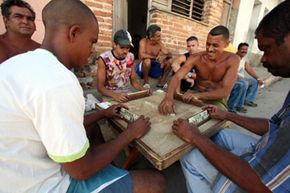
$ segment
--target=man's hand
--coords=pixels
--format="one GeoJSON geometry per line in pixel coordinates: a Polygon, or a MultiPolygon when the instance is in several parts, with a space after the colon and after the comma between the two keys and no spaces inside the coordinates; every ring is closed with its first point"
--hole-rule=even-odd
{"type": "Polygon", "coordinates": [[[175,113],[175,104],[173,99],[168,97],[165,97],[159,105],[158,108],[159,112],[163,115],[172,114],[170,113],[175,113]]]}
{"type": "Polygon", "coordinates": [[[129,100],[129,96],[127,94],[123,93],[114,93],[114,95],[112,97],[115,101],[120,102],[122,103],[130,101],[129,100]]]}
{"type": "Polygon", "coordinates": [[[174,133],[179,137],[188,143],[193,144],[194,144],[194,139],[199,136],[201,135],[199,130],[197,126],[193,124],[190,124],[187,120],[181,119],[179,118],[173,122],[172,128],[174,133]]]}
{"type": "Polygon", "coordinates": [[[145,90],[147,90],[147,93],[150,95],[152,95],[153,91],[152,89],[149,89],[142,87],[142,91],[145,90]]]}
{"type": "Polygon", "coordinates": [[[133,140],[137,139],[141,137],[148,132],[151,127],[151,122],[149,121],[149,117],[146,117],[145,119],[144,115],[141,115],[137,120],[128,124],[127,130],[130,134],[132,140],[133,140]]]}
{"type": "Polygon", "coordinates": [[[121,107],[122,108],[128,109],[128,107],[122,104],[115,104],[113,105],[108,108],[103,110],[103,113],[106,118],[111,118],[115,116],[119,117],[121,116],[117,113],[121,107]]]}
{"type": "Polygon", "coordinates": [[[262,86],[264,83],[264,81],[258,78],[257,80],[259,85],[262,86]]]}
{"type": "Polygon", "coordinates": [[[196,97],[193,93],[186,91],[188,92],[185,92],[182,96],[182,100],[186,103],[190,103],[190,102],[192,99],[199,100],[197,96],[196,97]]]}
{"type": "Polygon", "coordinates": [[[226,111],[224,111],[218,108],[217,106],[213,105],[206,105],[202,107],[203,110],[207,110],[208,114],[209,112],[210,117],[215,119],[224,120],[226,119],[226,116],[228,112],[226,111]]]}

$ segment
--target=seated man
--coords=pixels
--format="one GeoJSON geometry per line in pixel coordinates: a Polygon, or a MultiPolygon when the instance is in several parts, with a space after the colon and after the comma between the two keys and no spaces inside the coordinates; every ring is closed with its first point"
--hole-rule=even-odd
{"type": "Polygon", "coordinates": [[[227,109],[226,100],[230,93],[235,82],[239,63],[239,59],[237,55],[229,52],[224,51],[224,48],[228,46],[229,40],[229,32],[227,28],[223,26],[216,26],[208,34],[206,45],[206,51],[200,52],[193,55],[188,58],[183,66],[176,72],[171,81],[166,95],[159,106],[159,112],[162,114],[170,114],[175,112],[175,104],[173,98],[175,90],[176,91],[178,84],[192,68],[195,68],[197,77],[195,81],[195,88],[200,92],[192,93],[188,91],[182,96],[185,103],[194,100],[202,100],[203,102],[218,105],[220,108],[227,109]]]}
{"type": "MultiPolygon", "coordinates": [[[[176,72],[179,70],[182,65],[184,65],[185,61],[187,60],[189,56],[194,54],[198,52],[198,46],[199,46],[197,37],[193,36],[190,36],[186,41],[187,48],[186,46],[186,48],[188,52],[184,54],[180,55],[173,60],[172,67],[173,71],[176,72]]],[[[196,76],[195,70],[193,67],[190,72],[181,80],[180,85],[178,87],[176,92],[179,93],[180,91],[180,90],[184,92],[188,90],[191,87],[193,87],[196,76]]]]}
{"type": "Polygon", "coordinates": [[[140,64],[136,65],[136,71],[139,76],[144,79],[144,83],[143,87],[150,88],[149,79],[149,75],[154,78],[159,78],[159,82],[156,86],[161,88],[164,87],[167,78],[171,69],[172,57],[171,53],[165,48],[161,41],[161,28],[156,25],[152,25],[147,28],[146,34],[146,38],[141,39],[139,43],[139,58],[140,64]]]}
{"type": "Polygon", "coordinates": [[[1,63],[9,58],[21,53],[36,49],[36,48],[40,47],[40,44],[31,39],[31,35],[32,36],[36,29],[34,19],[35,21],[35,13],[32,8],[27,2],[20,0],[4,0],[1,6],[1,11],[6,30],[6,32],[0,35],[0,63],[1,63]]]}
{"type": "Polygon", "coordinates": [[[238,111],[244,113],[248,111],[246,110],[248,109],[244,108],[244,105],[255,107],[257,106],[257,104],[253,102],[256,100],[256,96],[258,91],[258,85],[263,85],[263,82],[257,75],[251,67],[250,64],[245,61],[245,55],[247,54],[249,45],[246,43],[241,43],[238,45],[238,49],[237,54],[241,59],[238,71],[238,79],[233,88],[231,92],[231,94],[228,100],[228,107],[229,111],[234,112],[238,111]],[[245,77],[245,71],[251,76],[252,77],[245,77]]]}
{"type": "MultiPolygon", "coordinates": [[[[237,132],[233,130],[229,131],[224,130],[213,137],[215,144],[205,136],[201,135],[197,127],[181,119],[174,121],[173,130],[178,136],[196,147],[195,149],[181,159],[182,168],[185,175],[188,192],[193,193],[225,192],[226,193],[242,192],[255,193],[283,193],[290,192],[290,176],[289,172],[290,160],[290,92],[289,92],[281,109],[270,119],[244,117],[233,113],[223,111],[212,105],[205,106],[203,109],[207,110],[212,118],[223,120],[229,120],[262,137],[258,141],[242,133],[237,132]]],[[[290,77],[290,20],[285,18],[289,17],[290,9],[290,1],[284,1],[265,16],[260,23],[256,31],[256,36],[259,48],[264,52],[261,61],[266,68],[275,76],[290,77]]]]}
{"type": "Polygon", "coordinates": [[[111,97],[116,101],[121,102],[128,102],[128,96],[129,86],[128,84],[130,80],[133,87],[138,90],[146,90],[146,88],[142,87],[137,80],[137,79],[134,67],[134,55],[129,52],[132,45],[130,33],[124,30],[118,30],[114,36],[113,49],[109,51],[105,52],[101,54],[97,61],[98,66],[97,71],[97,88],[99,92],[103,95],[111,97]]]}
{"type": "Polygon", "coordinates": [[[153,171],[128,171],[115,167],[110,164],[126,146],[134,140],[143,136],[150,128],[150,119],[142,116],[134,122],[130,123],[127,128],[115,139],[107,143],[102,143],[99,139],[98,119],[115,117],[119,108],[124,106],[119,104],[102,111],[92,113],[84,118],[84,111],[85,107],[82,89],[75,75],[71,72],[71,68],[82,67],[86,63],[91,51],[93,44],[97,42],[99,32],[98,23],[95,15],[85,4],[78,0],[52,0],[43,8],[42,15],[45,28],[45,33],[43,43],[39,49],[15,56],[2,63],[0,69],[0,97],[1,101],[0,110],[0,192],[57,193],[118,193],[122,192],[131,193],[146,193],[150,192],[161,193],[165,191],[165,181],[160,173],[153,171]]]}

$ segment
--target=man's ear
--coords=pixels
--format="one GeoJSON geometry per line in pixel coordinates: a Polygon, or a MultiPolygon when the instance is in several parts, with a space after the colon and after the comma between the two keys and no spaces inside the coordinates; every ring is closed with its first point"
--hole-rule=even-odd
{"type": "Polygon", "coordinates": [[[81,32],[80,26],[78,25],[72,25],[69,29],[69,35],[68,33],[69,37],[69,41],[72,42],[76,41],[76,40],[79,36],[81,32]]]}
{"type": "Polygon", "coordinates": [[[3,17],[3,21],[6,29],[7,29],[7,25],[9,18],[4,16],[3,17]]]}

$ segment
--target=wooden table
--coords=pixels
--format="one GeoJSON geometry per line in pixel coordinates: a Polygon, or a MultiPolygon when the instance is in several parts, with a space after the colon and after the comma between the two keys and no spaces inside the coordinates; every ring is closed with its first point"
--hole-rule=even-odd
{"type": "MultiPolygon", "coordinates": [[[[191,150],[193,146],[188,144],[175,135],[172,131],[172,125],[173,121],[179,118],[187,119],[196,114],[202,111],[201,108],[194,105],[183,103],[182,101],[176,100],[176,115],[169,115],[165,116],[160,114],[158,111],[158,106],[165,95],[165,92],[161,92],[155,91],[153,95],[144,97],[129,101],[125,105],[129,107],[129,111],[137,115],[143,115],[150,118],[151,124],[151,128],[149,132],[141,138],[135,141],[137,149],[159,170],[162,170],[168,167],[175,162],[180,159],[183,155],[191,150]]],[[[205,135],[210,136],[217,132],[221,127],[224,123],[224,121],[217,120],[213,119],[210,119],[199,125],[199,130],[205,135]]],[[[127,122],[119,118],[115,118],[111,120],[119,129],[124,130],[127,126],[127,122]]]]}

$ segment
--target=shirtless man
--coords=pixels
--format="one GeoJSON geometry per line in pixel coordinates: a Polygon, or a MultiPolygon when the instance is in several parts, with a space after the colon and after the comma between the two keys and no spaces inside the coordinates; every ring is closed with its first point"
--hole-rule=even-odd
{"type": "Polygon", "coordinates": [[[21,53],[36,49],[36,48],[40,47],[40,44],[32,40],[31,37],[35,31],[36,27],[34,22],[35,18],[35,13],[32,8],[27,2],[20,0],[5,0],[1,5],[1,11],[6,30],[4,34],[0,35],[0,64],[7,59],[21,53]]]}
{"type": "Polygon", "coordinates": [[[156,25],[152,25],[147,28],[146,35],[147,37],[140,40],[139,45],[139,57],[140,63],[136,67],[136,73],[144,79],[144,83],[143,87],[150,88],[149,79],[149,74],[153,78],[160,78],[157,87],[163,87],[166,82],[166,79],[171,69],[172,57],[171,53],[165,48],[161,41],[161,28],[156,25]]]}
{"type": "Polygon", "coordinates": [[[235,54],[228,52],[224,52],[224,48],[228,46],[229,40],[229,32],[227,28],[223,26],[217,26],[210,31],[207,38],[206,47],[206,51],[198,53],[190,57],[182,67],[175,75],[172,79],[168,88],[168,91],[165,97],[162,101],[159,106],[159,110],[161,114],[169,114],[175,112],[175,106],[173,98],[174,93],[177,87],[180,80],[194,67],[195,67],[197,71],[196,86],[199,92],[195,93],[186,92],[183,96],[183,100],[186,102],[190,102],[192,100],[201,100],[207,103],[218,105],[221,108],[226,109],[226,99],[230,93],[235,82],[237,77],[237,72],[239,64],[239,57],[235,54]]]}

